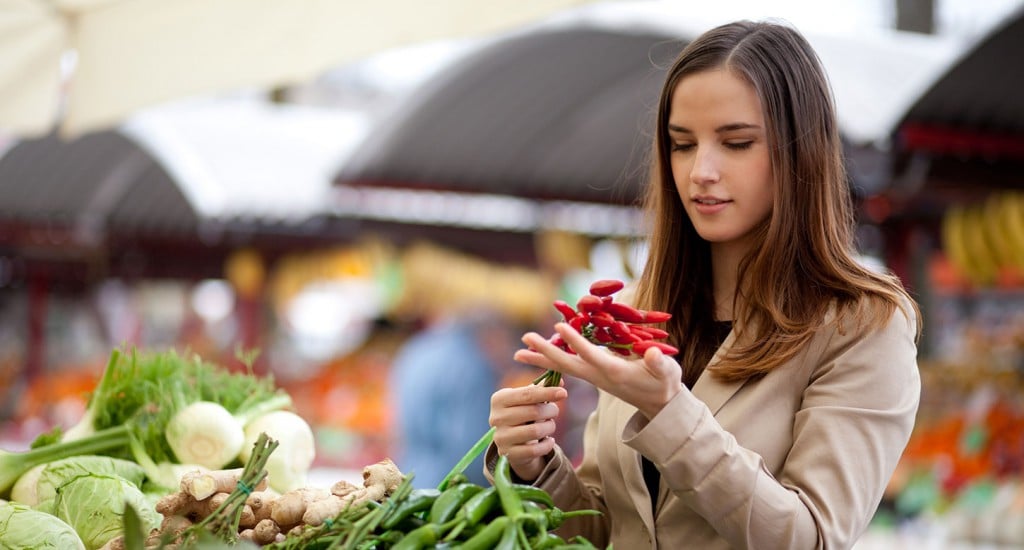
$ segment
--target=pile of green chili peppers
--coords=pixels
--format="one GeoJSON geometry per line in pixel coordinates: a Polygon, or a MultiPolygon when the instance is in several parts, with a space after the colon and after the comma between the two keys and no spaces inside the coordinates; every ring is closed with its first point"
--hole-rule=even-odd
{"type": "Polygon", "coordinates": [[[458,548],[464,550],[511,550],[561,548],[596,549],[594,545],[580,536],[567,540],[551,532],[571,517],[599,514],[595,509],[565,512],[556,507],[548,493],[537,487],[512,482],[507,457],[500,456],[495,467],[493,487],[484,487],[465,481],[464,477],[453,477],[444,489],[416,489],[380,524],[385,531],[381,537],[382,547],[394,550],[415,550],[429,548],[458,548]]]}

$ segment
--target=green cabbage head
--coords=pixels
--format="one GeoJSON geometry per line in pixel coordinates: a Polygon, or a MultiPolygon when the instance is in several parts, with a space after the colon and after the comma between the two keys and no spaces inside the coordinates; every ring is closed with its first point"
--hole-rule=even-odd
{"type": "Polygon", "coordinates": [[[33,506],[38,510],[51,513],[58,488],[78,477],[98,474],[119,476],[140,487],[145,476],[143,468],[135,462],[104,456],[84,455],[57,460],[34,468],[18,479],[11,491],[12,500],[33,506]]]}
{"type": "Polygon", "coordinates": [[[0,548],[14,550],[84,550],[87,548],[71,526],[55,516],[35,510],[26,505],[17,503],[0,503],[0,548]]]}
{"type": "Polygon", "coordinates": [[[138,513],[146,533],[159,526],[161,518],[147,498],[138,487],[131,482],[119,476],[96,474],[78,477],[58,488],[53,507],[53,514],[72,526],[82,540],[87,550],[95,550],[123,532],[123,516],[126,504],[130,504],[138,513]]]}

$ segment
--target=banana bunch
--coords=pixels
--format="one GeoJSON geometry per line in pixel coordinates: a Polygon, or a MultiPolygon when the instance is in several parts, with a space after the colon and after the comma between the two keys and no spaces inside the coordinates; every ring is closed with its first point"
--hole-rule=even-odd
{"type": "Polygon", "coordinates": [[[977,286],[990,286],[996,283],[1002,270],[1024,271],[1024,193],[1006,191],[990,195],[985,202],[970,206],[954,205],[947,210],[942,223],[943,246],[951,262],[977,286]]]}

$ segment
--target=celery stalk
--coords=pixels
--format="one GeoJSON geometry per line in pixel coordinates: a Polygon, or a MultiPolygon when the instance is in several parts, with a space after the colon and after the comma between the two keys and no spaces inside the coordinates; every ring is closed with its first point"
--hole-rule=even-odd
{"type": "Polygon", "coordinates": [[[18,478],[30,469],[38,465],[65,458],[82,455],[100,453],[126,445],[129,441],[129,426],[118,426],[98,431],[93,434],[80,439],[53,444],[23,452],[0,451],[0,495],[7,495],[18,478]]]}

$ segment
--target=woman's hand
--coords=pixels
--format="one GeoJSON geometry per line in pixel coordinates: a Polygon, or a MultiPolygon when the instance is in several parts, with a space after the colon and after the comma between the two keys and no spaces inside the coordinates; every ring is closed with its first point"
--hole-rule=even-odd
{"type": "Polygon", "coordinates": [[[602,390],[634,406],[649,419],[653,418],[665,405],[683,389],[681,367],[672,359],[666,356],[657,348],[648,349],[642,359],[627,359],[591,343],[566,323],[557,323],[555,330],[577,355],[573,355],[562,350],[537,333],[526,333],[521,340],[531,349],[518,350],[514,356],[517,361],[582,379],[602,390]]]}
{"type": "Polygon", "coordinates": [[[557,403],[565,399],[567,395],[565,388],[530,385],[524,387],[500,389],[493,394],[491,400],[490,424],[495,428],[493,440],[499,453],[507,456],[511,468],[519,478],[525,481],[533,481],[539,476],[547,462],[547,455],[553,450],[555,443],[552,435],[555,431],[555,419],[559,413],[557,403]]]}

